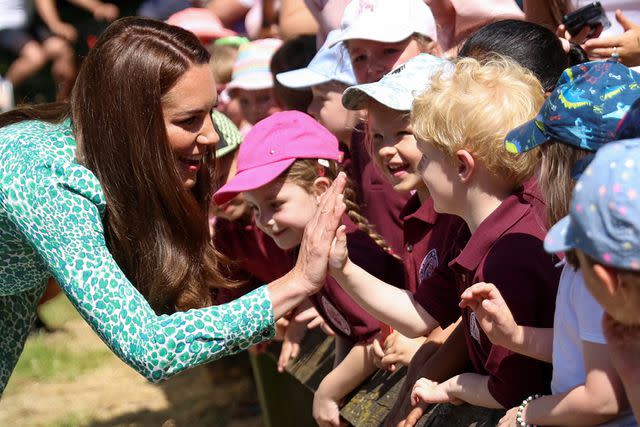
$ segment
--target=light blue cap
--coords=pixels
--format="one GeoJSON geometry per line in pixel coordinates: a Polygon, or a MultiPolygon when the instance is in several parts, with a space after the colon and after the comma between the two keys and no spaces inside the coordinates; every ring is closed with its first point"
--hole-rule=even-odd
{"type": "Polygon", "coordinates": [[[357,110],[366,108],[366,102],[371,98],[391,109],[402,111],[410,111],[413,103],[414,97],[421,94],[430,87],[432,79],[435,75],[442,72],[446,75],[453,73],[454,66],[450,61],[427,54],[420,54],[388,73],[377,82],[358,85],[350,87],[343,93],[342,102],[346,109],[357,110]]]}
{"type": "Polygon", "coordinates": [[[549,252],[562,252],[571,249],[579,249],[600,263],[618,268],[639,271],[640,267],[640,138],[608,143],[598,150],[593,160],[585,170],[577,182],[574,190],[569,214],[553,226],[545,238],[545,249],[549,252]]]}
{"type": "Polygon", "coordinates": [[[326,41],[308,65],[308,67],[276,74],[276,78],[283,86],[294,89],[301,89],[319,85],[333,81],[337,81],[349,85],[355,84],[356,80],[353,71],[348,53],[345,47],[341,44],[329,48],[330,44],[339,38],[342,30],[333,30],[328,35],[326,41]]]}

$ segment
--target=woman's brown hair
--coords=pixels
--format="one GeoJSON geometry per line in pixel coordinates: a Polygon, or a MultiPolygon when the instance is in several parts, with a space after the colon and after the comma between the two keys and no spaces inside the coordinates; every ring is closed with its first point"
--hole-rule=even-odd
{"type": "MultiPolygon", "coordinates": [[[[286,182],[290,182],[300,186],[311,193],[315,180],[319,177],[326,177],[332,181],[336,179],[341,169],[337,162],[331,160],[327,160],[329,166],[324,166],[319,163],[317,159],[298,159],[281,175],[281,179],[286,182]]],[[[346,213],[356,226],[361,230],[368,234],[371,239],[379,246],[387,252],[397,257],[381,235],[375,231],[373,227],[366,218],[360,212],[358,204],[356,202],[356,194],[351,181],[347,178],[347,184],[344,191],[344,202],[346,206],[346,213]]]]}
{"type": "MultiPolygon", "coordinates": [[[[212,288],[230,286],[220,272],[221,256],[210,243],[207,219],[207,211],[211,189],[214,152],[206,154],[194,188],[187,190],[183,185],[178,166],[167,140],[161,104],[162,98],[185,72],[193,65],[208,64],[209,54],[194,35],[182,29],[149,19],[129,17],[121,19],[110,25],[83,62],[71,96],[70,109],[78,150],[78,161],[92,171],[100,182],[107,201],[107,210],[104,220],[106,241],[110,251],[128,278],[147,299],[156,312],[165,313],[212,305],[212,288]]],[[[47,113],[45,108],[34,107],[18,110],[5,123],[34,118],[57,122],[66,115],[64,106],[58,106],[55,114],[47,113]]]]}

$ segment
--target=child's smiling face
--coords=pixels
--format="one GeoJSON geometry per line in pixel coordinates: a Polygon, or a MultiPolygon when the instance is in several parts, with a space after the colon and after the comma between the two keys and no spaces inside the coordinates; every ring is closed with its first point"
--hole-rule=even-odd
{"type": "Polygon", "coordinates": [[[299,185],[289,182],[282,182],[282,180],[275,180],[257,189],[245,192],[245,198],[254,213],[256,225],[273,239],[279,247],[286,250],[297,247],[301,242],[305,227],[315,214],[318,207],[317,197],[299,185]]]}
{"type": "Polygon", "coordinates": [[[377,102],[371,101],[368,110],[368,117],[369,131],[371,135],[373,156],[376,162],[397,192],[407,192],[426,187],[421,177],[417,170],[422,154],[419,149],[410,124],[409,113],[390,109],[377,102]]]}

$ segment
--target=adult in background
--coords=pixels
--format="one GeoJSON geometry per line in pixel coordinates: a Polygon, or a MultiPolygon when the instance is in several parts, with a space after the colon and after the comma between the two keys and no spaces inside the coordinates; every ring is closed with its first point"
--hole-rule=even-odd
{"type": "Polygon", "coordinates": [[[343,175],[332,186],[306,231],[296,266],[287,275],[229,304],[211,307],[212,289],[232,286],[218,271],[224,261],[209,242],[207,210],[212,170],[212,151],[218,139],[209,115],[216,102],[215,82],[208,64],[210,56],[194,35],[180,28],[141,18],[124,18],[109,26],[83,63],[69,104],[24,107],[0,116],[0,331],[0,394],[21,352],[37,304],[49,277],[53,276],[81,315],[118,356],[151,381],[161,381],[187,368],[227,355],[274,336],[274,321],[324,285],[328,250],[345,207],[340,197],[345,183],[343,175]]]}

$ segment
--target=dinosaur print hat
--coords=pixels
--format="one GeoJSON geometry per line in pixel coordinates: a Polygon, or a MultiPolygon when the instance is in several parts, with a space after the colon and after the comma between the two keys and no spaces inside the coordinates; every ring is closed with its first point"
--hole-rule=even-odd
{"type": "Polygon", "coordinates": [[[509,132],[505,139],[505,149],[513,154],[527,151],[552,140],[595,152],[605,143],[615,140],[617,125],[636,99],[640,98],[640,74],[613,60],[587,62],[566,69],[561,76],[554,91],[546,100],[536,118],[509,132]]]}

